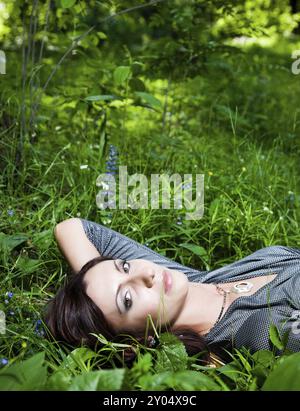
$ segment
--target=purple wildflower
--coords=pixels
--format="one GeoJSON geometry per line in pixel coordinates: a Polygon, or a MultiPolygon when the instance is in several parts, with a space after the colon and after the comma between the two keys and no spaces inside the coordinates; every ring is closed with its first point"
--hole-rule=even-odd
{"type": "Polygon", "coordinates": [[[10,209],[7,211],[7,212],[9,216],[13,216],[14,214],[14,210],[10,209]]]}
{"type": "Polygon", "coordinates": [[[116,170],[117,170],[118,154],[116,147],[114,145],[110,144],[109,147],[109,157],[106,163],[106,174],[110,174],[114,175],[116,170]]]}
{"type": "Polygon", "coordinates": [[[3,358],[1,360],[1,364],[3,365],[7,365],[9,361],[7,360],[9,359],[3,358]]]}
{"type": "Polygon", "coordinates": [[[43,327],[42,322],[40,319],[38,319],[35,324],[35,331],[34,329],[35,334],[41,337],[43,337],[45,335],[45,331],[43,327]]]}

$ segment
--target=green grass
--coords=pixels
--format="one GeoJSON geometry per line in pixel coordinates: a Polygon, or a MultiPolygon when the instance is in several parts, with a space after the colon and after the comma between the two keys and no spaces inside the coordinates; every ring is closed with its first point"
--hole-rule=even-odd
{"type": "MultiPolygon", "coordinates": [[[[220,79],[220,68],[212,65],[208,76],[172,84],[169,97],[169,114],[164,125],[161,113],[129,106],[125,109],[107,109],[106,140],[119,149],[119,165],[128,165],[128,174],[139,173],[190,173],[205,174],[205,207],[203,219],[188,222],[179,210],[114,210],[110,222],[107,213],[97,208],[95,199],[98,189],[95,184],[97,176],[104,171],[105,158],[98,149],[101,142],[99,125],[93,127],[93,117],[86,117],[84,109],[75,117],[71,108],[59,115],[60,107],[45,124],[41,122],[38,141],[35,145],[25,144],[23,167],[15,174],[14,158],[19,129],[15,122],[1,133],[0,227],[1,271],[0,309],[6,313],[6,333],[0,336],[0,359],[8,359],[11,372],[19,375],[22,368],[27,380],[14,380],[0,374],[0,388],[29,389],[34,386],[40,389],[66,389],[209,390],[240,390],[283,389],[289,382],[294,389],[300,389],[297,374],[298,354],[285,353],[281,358],[265,350],[252,355],[246,349],[232,353],[232,362],[218,368],[202,367],[187,358],[181,344],[166,336],[163,344],[155,351],[141,346],[138,360],[132,369],[116,369],[115,360],[121,356],[120,348],[108,342],[97,354],[87,349],[67,350],[50,342],[35,331],[36,323],[46,301],[53,296],[68,274],[68,267],[59,251],[53,236],[54,225],[63,219],[79,216],[108,226],[183,264],[203,270],[212,270],[233,262],[263,247],[273,245],[300,246],[299,143],[299,127],[297,97],[293,90],[297,80],[289,71],[289,50],[279,56],[268,49],[249,49],[243,61],[231,60],[226,62],[229,75],[220,79]],[[200,256],[183,247],[183,242],[204,247],[205,253],[200,256]],[[275,63],[283,69],[271,70],[266,67],[275,63]],[[87,133],[82,125],[82,118],[87,118],[87,133]],[[79,169],[82,164],[89,164],[89,169],[79,169]],[[181,225],[177,224],[178,215],[183,216],[181,225]],[[288,375],[283,382],[279,375],[288,375]],[[10,299],[6,292],[14,292],[10,299]]],[[[149,81],[149,88],[162,102],[166,81],[149,81]]],[[[12,112],[18,118],[11,101],[5,98],[1,113],[12,112]]],[[[51,102],[43,111],[50,112],[51,102]]]]}

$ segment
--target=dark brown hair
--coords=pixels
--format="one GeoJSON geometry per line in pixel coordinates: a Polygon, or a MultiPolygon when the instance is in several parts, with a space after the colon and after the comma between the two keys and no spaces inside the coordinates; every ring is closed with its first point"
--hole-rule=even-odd
{"type": "MultiPolygon", "coordinates": [[[[90,333],[101,334],[108,340],[114,342],[125,342],[124,333],[118,335],[112,326],[106,318],[101,310],[86,293],[86,284],[84,281],[84,275],[89,269],[104,260],[113,260],[110,258],[100,256],[90,260],[82,267],[80,271],[71,275],[63,286],[58,291],[54,298],[48,302],[44,314],[44,321],[55,340],[77,347],[83,345],[95,350],[100,341],[90,333]]],[[[212,363],[213,356],[205,342],[205,338],[193,330],[184,328],[185,329],[167,330],[176,336],[182,341],[189,356],[196,356],[195,358],[203,364],[212,363]]],[[[137,342],[153,348],[159,343],[158,339],[152,335],[148,336],[145,342],[145,332],[141,333],[135,333],[129,332],[130,336],[134,337],[137,342]]],[[[129,367],[135,358],[136,354],[134,349],[125,349],[123,356],[125,362],[129,367]]],[[[167,329],[161,329],[161,333],[167,329]]]]}

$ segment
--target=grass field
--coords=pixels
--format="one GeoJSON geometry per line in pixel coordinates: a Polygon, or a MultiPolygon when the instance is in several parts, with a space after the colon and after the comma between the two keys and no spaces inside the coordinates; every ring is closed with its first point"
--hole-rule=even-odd
{"type": "MultiPolygon", "coordinates": [[[[300,247],[300,139],[299,76],[291,74],[291,51],[300,47],[294,39],[277,39],[277,44],[263,47],[258,44],[241,48],[241,52],[221,62],[212,58],[207,65],[207,73],[181,82],[144,78],[148,89],[161,103],[156,110],[132,106],[128,98],[124,104],[106,106],[106,123],[93,121],[94,115],[88,115],[85,109],[75,109],[76,98],[71,92],[63,102],[54,94],[43,99],[38,140],[34,145],[25,140],[23,152],[24,162],[18,171],[14,168],[20,121],[12,87],[1,91],[1,114],[9,117],[9,126],[1,131],[0,230],[0,307],[6,318],[6,332],[0,335],[0,389],[70,389],[81,390],[96,389],[121,390],[248,390],[300,388],[299,378],[295,378],[300,362],[300,353],[286,353],[278,358],[270,350],[250,354],[246,349],[234,352],[230,363],[213,368],[201,367],[187,357],[181,343],[166,335],[155,351],[141,346],[139,358],[132,369],[114,367],[114,359],[120,357],[122,348],[107,342],[97,354],[85,348],[65,349],[48,341],[41,320],[41,312],[47,300],[53,296],[68,274],[68,267],[59,251],[53,235],[55,225],[66,218],[79,216],[108,226],[183,264],[203,270],[212,270],[235,261],[263,247],[274,245],[300,247]],[[99,210],[95,200],[98,189],[95,184],[97,177],[107,166],[109,144],[118,150],[118,165],[128,165],[128,174],[177,173],[204,174],[205,194],[203,218],[197,221],[187,221],[182,210],[99,210]],[[184,247],[184,243],[200,246],[192,250],[184,247]],[[7,369],[18,378],[9,377],[2,372],[7,369]]],[[[58,78],[66,77],[65,87],[80,68],[80,63],[75,68],[67,65],[64,73],[59,73],[58,78]]],[[[273,329],[272,340],[278,346],[283,342],[273,329]]],[[[100,104],[93,106],[94,113],[101,113],[100,104]]]]}

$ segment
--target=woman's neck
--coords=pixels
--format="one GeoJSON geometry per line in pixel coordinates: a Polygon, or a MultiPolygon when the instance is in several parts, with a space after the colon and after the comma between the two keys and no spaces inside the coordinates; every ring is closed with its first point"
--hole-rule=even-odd
{"type": "Polygon", "coordinates": [[[173,326],[173,328],[182,328],[184,327],[191,328],[200,334],[206,334],[214,325],[222,308],[223,300],[223,296],[217,290],[214,284],[208,284],[192,282],[189,282],[189,288],[185,303],[176,321],[173,326]]]}

